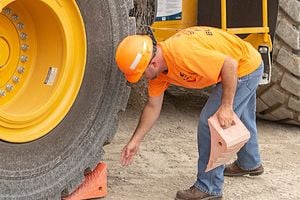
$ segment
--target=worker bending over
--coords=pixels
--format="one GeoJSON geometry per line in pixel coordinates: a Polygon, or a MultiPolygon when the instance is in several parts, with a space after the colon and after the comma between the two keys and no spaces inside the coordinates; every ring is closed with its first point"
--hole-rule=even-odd
{"type": "Polygon", "coordinates": [[[178,191],[175,200],[221,199],[224,180],[224,175],[233,176],[241,176],[246,174],[259,175],[263,173],[257,138],[256,115],[256,90],[261,79],[263,71],[262,58],[255,48],[238,37],[220,29],[209,27],[193,27],[182,30],[166,40],[157,44],[149,36],[135,35],[126,37],[119,45],[116,54],[116,62],[128,81],[135,84],[143,76],[148,79],[148,100],[143,110],[138,124],[130,140],[123,149],[121,155],[121,161],[124,166],[130,165],[139,148],[141,141],[159,117],[163,101],[164,93],[170,84],[190,88],[199,89],[210,86],[215,85],[200,115],[197,133],[199,158],[197,178],[193,186],[186,190],[178,191]],[[234,111],[251,133],[251,138],[239,152],[237,160],[230,165],[218,167],[208,172],[205,171],[210,155],[210,133],[207,119],[215,114],[223,128],[231,127],[234,111]]]}

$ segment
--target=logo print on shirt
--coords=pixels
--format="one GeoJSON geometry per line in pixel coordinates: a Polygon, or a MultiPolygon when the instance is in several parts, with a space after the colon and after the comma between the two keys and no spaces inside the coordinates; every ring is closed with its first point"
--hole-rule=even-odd
{"type": "Polygon", "coordinates": [[[181,72],[180,71],[180,76],[184,81],[191,82],[195,82],[196,80],[197,79],[192,76],[186,75],[185,73],[181,72]]]}
{"type": "Polygon", "coordinates": [[[205,31],[206,35],[211,36],[213,35],[212,31],[209,29],[205,29],[205,31]]]}
{"type": "Polygon", "coordinates": [[[208,36],[213,36],[213,33],[210,28],[202,27],[195,27],[193,30],[197,32],[206,32],[204,33],[208,36]]]}

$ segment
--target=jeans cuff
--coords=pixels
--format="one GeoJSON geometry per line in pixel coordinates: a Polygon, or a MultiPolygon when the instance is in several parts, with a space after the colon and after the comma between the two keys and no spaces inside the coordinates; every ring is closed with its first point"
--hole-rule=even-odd
{"type": "Polygon", "coordinates": [[[193,185],[199,190],[202,192],[203,192],[209,195],[218,196],[220,197],[224,194],[220,193],[212,192],[208,192],[208,191],[204,189],[196,183],[193,185]]]}

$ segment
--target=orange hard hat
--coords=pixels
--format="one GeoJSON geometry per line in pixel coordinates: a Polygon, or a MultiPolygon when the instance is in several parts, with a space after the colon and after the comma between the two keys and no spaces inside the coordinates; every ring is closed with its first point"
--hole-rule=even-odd
{"type": "Polygon", "coordinates": [[[127,80],[132,83],[139,81],[150,62],[152,57],[153,48],[153,44],[151,38],[146,35],[131,35],[122,40],[117,49],[116,54],[116,62],[119,68],[124,74],[127,80]]]}

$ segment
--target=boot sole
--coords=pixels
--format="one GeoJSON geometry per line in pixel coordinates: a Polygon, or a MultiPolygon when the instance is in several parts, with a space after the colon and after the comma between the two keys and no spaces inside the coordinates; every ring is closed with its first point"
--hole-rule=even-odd
{"type": "Polygon", "coordinates": [[[224,173],[224,176],[231,177],[238,177],[246,175],[253,176],[258,176],[262,174],[263,174],[264,171],[258,171],[256,172],[249,172],[235,173],[224,173]]]}

